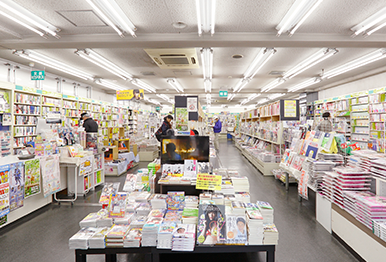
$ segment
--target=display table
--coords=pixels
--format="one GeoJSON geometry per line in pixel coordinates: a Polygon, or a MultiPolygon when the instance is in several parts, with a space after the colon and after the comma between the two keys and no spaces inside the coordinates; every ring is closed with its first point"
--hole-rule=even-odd
{"type": "Polygon", "coordinates": [[[117,260],[116,255],[119,254],[140,253],[145,254],[145,262],[160,262],[160,254],[191,254],[193,253],[198,254],[217,253],[221,254],[226,253],[245,253],[266,252],[266,262],[275,262],[275,253],[276,245],[248,245],[244,246],[228,245],[220,245],[218,246],[196,246],[193,252],[187,252],[173,251],[166,249],[158,249],[155,247],[126,248],[116,248],[94,249],[81,250],[79,249],[75,250],[76,262],[87,262],[87,255],[105,255],[105,262],[116,262],[117,260]]]}
{"type": "Polygon", "coordinates": [[[170,183],[164,184],[160,184],[159,182],[160,190],[159,194],[167,194],[168,191],[184,191],[185,193],[185,195],[192,195],[199,196],[200,193],[202,193],[202,190],[200,190],[196,189],[196,185],[188,184],[168,184],[170,183]]]}
{"type": "Polygon", "coordinates": [[[150,162],[157,158],[158,158],[159,154],[159,150],[155,150],[153,151],[141,151],[138,153],[139,157],[139,161],[144,162],[150,162]]]}

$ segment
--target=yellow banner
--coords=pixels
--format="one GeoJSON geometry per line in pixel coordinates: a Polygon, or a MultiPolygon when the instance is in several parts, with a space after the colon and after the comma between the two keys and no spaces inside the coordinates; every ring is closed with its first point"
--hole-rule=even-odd
{"type": "Polygon", "coordinates": [[[221,190],[222,176],[220,175],[210,175],[207,173],[198,173],[197,176],[196,189],[209,190],[221,190]]]}
{"type": "Polygon", "coordinates": [[[116,96],[117,100],[140,100],[144,99],[144,90],[142,89],[134,89],[132,90],[124,90],[116,91],[116,96]]]}

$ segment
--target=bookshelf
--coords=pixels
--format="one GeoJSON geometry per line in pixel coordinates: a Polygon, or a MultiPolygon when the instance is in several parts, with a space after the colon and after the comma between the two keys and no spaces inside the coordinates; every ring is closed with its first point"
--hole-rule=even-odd
{"type": "Polygon", "coordinates": [[[369,118],[369,103],[368,92],[366,91],[352,94],[351,103],[351,126],[352,124],[351,141],[356,142],[361,149],[367,149],[368,142],[370,137],[369,118]]]}

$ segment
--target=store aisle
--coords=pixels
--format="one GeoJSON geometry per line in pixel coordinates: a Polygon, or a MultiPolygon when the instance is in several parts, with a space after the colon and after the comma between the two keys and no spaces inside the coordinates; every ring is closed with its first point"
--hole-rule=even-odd
{"type": "MultiPolygon", "coordinates": [[[[269,202],[274,208],[274,221],[279,231],[279,243],[276,253],[276,261],[280,262],[303,261],[323,262],[330,261],[337,261],[341,262],[350,261],[358,261],[343,246],[316,221],[315,216],[315,195],[312,191],[309,201],[298,202],[297,191],[297,186],[291,186],[288,194],[283,185],[272,177],[264,177],[260,173],[240,152],[231,141],[227,141],[223,140],[220,144],[219,156],[224,167],[236,167],[241,174],[249,177],[250,186],[251,202],[255,202],[261,200],[269,202]]],[[[260,256],[260,260],[264,261],[263,257],[260,256]]]]}
{"type": "MultiPolygon", "coordinates": [[[[219,156],[222,163],[225,167],[236,167],[240,173],[246,175],[250,179],[251,191],[251,199],[254,203],[258,199],[270,202],[275,210],[275,222],[279,230],[279,243],[276,254],[276,261],[280,262],[303,261],[323,262],[328,261],[355,261],[357,260],[321,226],[315,220],[313,200],[299,203],[297,199],[297,187],[291,187],[288,194],[284,187],[272,177],[263,177],[239,152],[230,141],[220,140],[219,156]]],[[[35,262],[68,261],[74,261],[74,251],[68,248],[68,239],[79,230],[79,221],[89,213],[97,211],[99,207],[89,205],[98,202],[101,188],[95,192],[90,194],[85,198],[80,198],[74,206],[66,205],[59,206],[54,204],[44,208],[12,224],[4,229],[0,229],[0,239],[1,261],[35,262]]],[[[220,255],[208,254],[204,256],[180,254],[162,257],[162,261],[207,262],[220,261],[224,262],[243,261],[265,261],[265,255],[247,254],[220,255]]],[[[142,255],[119,255],[118,262],[128,261],[133,262],[144,260],[142,255]]],[[[124,182],[125,176],[119,177],[106,177],[107,182],[121,182],[121,188],[124,182]]],[[[88,256],[87,262],[99,262],[104,261],[104,256],[88,256]]],[[[136,168],[145,167],[147,163],[142,163],[136,168]]]]}

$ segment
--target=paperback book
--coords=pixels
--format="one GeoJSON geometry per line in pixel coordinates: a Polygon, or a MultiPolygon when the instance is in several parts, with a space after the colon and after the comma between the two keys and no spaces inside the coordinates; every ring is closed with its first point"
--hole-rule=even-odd
{"type": "Polygon", "coordinates": [[[197,244],[204,245],[212,245],[218,243],[224,243],[226,240],[226,235],[225,206],[221,205],[215,206],[217,205],[199,205],[199,217],[197,229],[197,244]]]}

